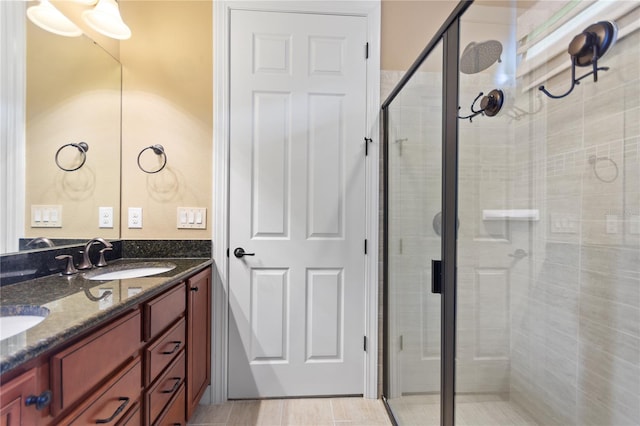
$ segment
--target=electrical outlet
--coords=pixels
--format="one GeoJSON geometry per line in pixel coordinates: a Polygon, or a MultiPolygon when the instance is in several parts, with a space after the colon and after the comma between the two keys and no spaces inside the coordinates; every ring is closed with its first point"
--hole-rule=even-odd
{"type": "Polygon", "coordinates": [[[99,228],[113,228],[113,207],[99,207],[99,228]]]}
{"type": "Polygon", "coordinates": [[[128,212],[128,228],[142,228],[142,207],[129,207],[128,212]]]}

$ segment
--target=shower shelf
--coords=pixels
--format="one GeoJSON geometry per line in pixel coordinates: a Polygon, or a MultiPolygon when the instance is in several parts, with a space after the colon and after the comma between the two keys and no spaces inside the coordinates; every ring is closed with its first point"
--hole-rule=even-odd
{"type": "Polygon", "coordinates": [[[506,209],[504,210],[482,210],[483,219],[488,221],[493,220],[506,220],[529,221],[539,221],[539,209],[506,209]]]}

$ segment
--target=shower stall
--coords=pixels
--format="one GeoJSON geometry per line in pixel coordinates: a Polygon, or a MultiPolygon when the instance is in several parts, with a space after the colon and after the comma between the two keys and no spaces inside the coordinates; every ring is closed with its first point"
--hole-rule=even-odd
{"type": "Polygon", "coordinates": [[[384,135],[384,238],[384,396],[387,407],[398,425],[640,425],[640,2],[636,1],[462,1],[407,72],[396,79],[382,108],[384,135]]]}

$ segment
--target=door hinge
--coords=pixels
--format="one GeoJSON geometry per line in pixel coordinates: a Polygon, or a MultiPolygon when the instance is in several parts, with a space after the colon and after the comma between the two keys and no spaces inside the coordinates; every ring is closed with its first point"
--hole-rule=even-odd
{"type": "Polygon", "coordinates": [[[369,143],[372,143],[372,139],[370,138],[365,137],[364,139],[365,143],[365,156],[368,156],[368,149],[369,143]]]}
{"type": "Polygon", "coordinates": [[[364,254],[367,255],[368,253],[368,246],[367,248],[368,242],[366,238],[364,241],[364,254]]]}
{"type": "Polygon", "coordinates": [[[364,343],[363,348],[366,353],[367,350],[367,338],[368,337],[364,336],[364,343]]]}
{"type": "Polygon", "coordinates": [[[369,45],[368,41],[365,45],[365,59],[368,59],[369,57],[369,45]]]}
{"type": "Polygon", "coordinates": [[[399,350],[402,351],[403,349],[403,335],[400,335],[399,340],[399,350]]]}
{"type": "Polygon", "coordinates": [[[230,251],[228,247],[226,251],[226,256],[229,257],[230,251]]]}

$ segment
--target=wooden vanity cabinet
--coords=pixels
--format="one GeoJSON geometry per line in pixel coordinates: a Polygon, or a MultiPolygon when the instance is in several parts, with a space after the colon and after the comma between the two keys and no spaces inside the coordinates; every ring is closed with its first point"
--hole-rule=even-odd
{"type": "Polygon", "coordinates": [[[0,387],[0,426],[78,425],[95,424],[99,420],[116,425],[184,425],[191,416],[210,381],[211,289],[211,268],[207,268],[188,279],[141,303],[130,311],[100,325],[96,329],[52,354],[47,354],[28,363],[35,367],[9,380],[0,387]],[[50,384],[52,402],[40,410],[25,404],[29,397],[33,401],[49,389],[50,384]]]}
{"type": "Polygon", "coordinates": [[[66,409],[73,405],[110,375],[115,374],[120,366],[138,356],[141,344],[141,316],[138,308],[131,313],[117,319],[66,349],[53,355],[50,362],[52,378],[53,400],[51,408],[52,414],[56,416],[66,409]]]}
{"type": "Polygon", "coordinates": [[[49,406],[44,406],[37,409],[35,402],[38,397],[42,397],[46,398],[48,390],[48,383],[46,365],[33,368],[6,383],[3,381],[0,386],[0,426],[36,425],[44,422],[49,412],[49,406]]]}
{"type": "Polygon", "coordinates": [[[186,409],[187,419],[191,417],[211,380],[211,289],[212,273],[210,267],[187,280],[188,297],[187,306],[187,327],[188,331],[187,348],[186,409]]]}
{"type": "MultiPolygon", "coordinates": [[[[186,329],[185,315],[187,306],[185,282],[184,282],[145,304],[147,337],[150,342],[145,350],[146,361],[145,424],[154,424],[160,415],[168,409],[169,403],[179,391],[185,380],[186,363],[185,365],[186,329]]],[[[183,407],[182,412],[182,418],[185,419],[185,411],[183,407]]]]}

